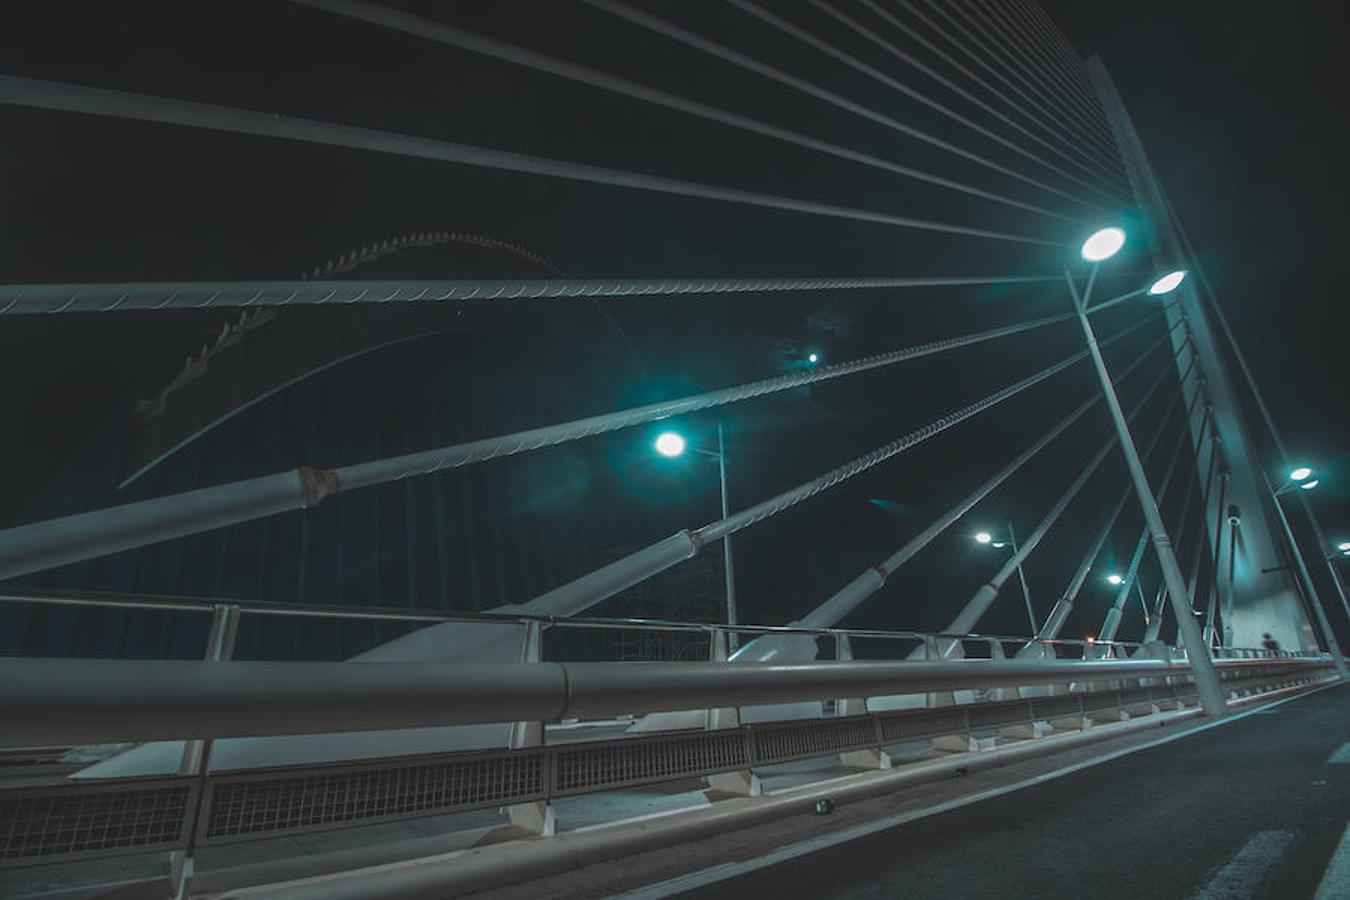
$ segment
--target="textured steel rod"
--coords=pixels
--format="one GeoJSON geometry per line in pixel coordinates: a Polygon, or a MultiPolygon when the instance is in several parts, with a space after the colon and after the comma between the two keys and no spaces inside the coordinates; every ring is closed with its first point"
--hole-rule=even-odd
{"type": "Polygon", "coordinates": [[[1045,283],[1059,280],[1059,276],[993,276],[774,277],[720,278],[481,279],[293,281],[81,283],[0,285],[0,315],[181,309],[470,301],[495,301],[574,298],[776,293],[796,291],[891,289],[1045,283]]]}
{"type": "MultiPolygon", "coordinates": [[[[1077,568],[1036,637],[1040,641],[1056,639],[1064,626],[1090,571],[1110,536],[1132,493],[1132,485],[1127,481],[1100,530],[1083,555],[1077,568]]],[[[1143,458],[1147,460],[1151,457],[1165,432],[1166,420],[1164,419],[1153,432],[1142,452],[1143,458]]],[[[1194,348],[1191,346],[1192,356],[1191,365],[1184,374],[1189,375],[1194,366],[1194,348]]],[[[1129,372],[1123,368],[1116,376],[1117,383],[1129,372]]],[[[1188,342],[1175,352],[1178,356],[1183,349],[1192,345],[1188,342]]],[[[1185,376],[1182,380],[1184,390],[1185,376]]]]}
{"type": "Polygon", "coordinates": [[[352,465],[338,470],[317,470],[308,467],[7,529],[0,531],[0,579],[11,577],[314,505],[338,491],[378,484],[532,450],[643,423],[760,396],[986,341],[1063,321],[1065,317],[1052,316],[974,334],[945,339],[815,370],[807,370],[756,382],[515,433],[352,465]]]}
{"type": "MultiPolygon", "coordinates": [[[[1118,631],[1129,595],[1135,584],[1144,555],[1148,545],[1149,532],[1146,525],[1141,530],[1120,585],[1112,604],[1108,609],[1097,637],[1106,641],[1113,641],[1118,631]]],[[[1158,488],[1159,503],[1166,496],[1180,459],[1182,449],[1186,447],[1190,417],[1193,407],[1187,410],[1186,420],[1178,434],[1162,480],[1158,488]]],[[[1201,396],[1198,392],[1193,399],[1192,404],[1201,396]]]]}
{"type": "MultiPolygon", "coordinates": [[[[683,530],[522,604],[504,609],[510,612],[556,615],[574,615],[615,594],[695,555],[709,543],[735,533],[784,511],[829,489],[844,481],[1045,380],[1079,362],[1086,354],[1080,352],[890,442],[827,473],[753,506],[693,531],[683,530]]],[[[1156,318],[1151,316],[1112,337],[1118,341],[1156,318]]]]}
{"type": "MultiPolygon", "coordinates": [[[[986,583],[980,586],[967,603],[951,622],[952,627],[944,629],[950,633],[966,633],[972,631],[975,625],[987,612],[1012,574],[1037,547],[1041,541],[1118,444],[1114,435],[1090,458],[1027,537],[1018,551],[1012,555],[986,583]]],[[[1126,416],[1131,420],[1139,414],[1166,380],[1167,370],[1163,369],[1126,416]]],[[[960,642],[949,642],[943,649],[943,656],[959,651],[960,642]]]]}
{"type": "MultiPolygon", "coordinates": [[[[1029,446],[908,542],[882,561],[860,574],[819,606],[793,624],[804,627],[829,627],[835,625],[886,584],[887,579],[1015,473],[1100,401],[1099,394],[1081,404],[1029,446]]],[[[1123,379],[1143,365],[1152,352],[1163,345],[1168,338],[1164,337],[1122,369],[1119,377],[1123,379]]]]}

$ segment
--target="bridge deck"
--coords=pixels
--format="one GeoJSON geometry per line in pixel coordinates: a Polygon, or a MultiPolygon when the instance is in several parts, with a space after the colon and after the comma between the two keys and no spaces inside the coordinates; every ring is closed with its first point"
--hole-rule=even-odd
{"type": "Polygon", "coordinates": [[[830,817],[792,816],[766,826],[589,867],[568,874],[475,895],[486,900],[620,896],[632,899],[664,897],[790,896],[808,898],[977,897],[1313,897],[1343,838],[1350,812],[1350,766],[1330,761],[1350,738],[1350,689],[1340,686],[1253,711],[1216,727],[1192,722],[968,776],[838,808],[830,817]],[[1124,751],[1125,755],[1055,777],[1056,772],[1124,751]],[[1019,790],[1008,787],[1044,778],[1019,790]]]}

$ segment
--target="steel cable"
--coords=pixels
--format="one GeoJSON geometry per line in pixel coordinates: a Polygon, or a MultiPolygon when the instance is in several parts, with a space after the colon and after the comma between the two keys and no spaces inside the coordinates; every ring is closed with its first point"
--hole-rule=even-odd
{"type": "MultiPolygon", "coordinates": [[[[1028,156],[1022,148],[946,106],[911,88],[831,44],[822,40],[773,13],[747,0],[725,0],[744,12],[884,85],[1007,148],[1028,156]]],[[[809,0],[815,6],[857,32],[868,35],[855,21],[819,0],[809,0]]],[[[1031,159],[1072,180],[1072,177],[1030,154],[1031,159]]],[[[1085,185],[1105,197],[1110,198],[1110,194],[1085,185]]]]}
{"type": "Polygon", "coordinates": [[[336,123],[197,102],[10,76],[0,76],[0,103],[243,134],[422,159],[609,186],[941,233],[1058,247],[1057,242],[1026,236],[908,217],[809,200],[683,180],[649,174],[336,123]]]}
{"type": "Polygon", "coordinates": [[[418,280],[414,279],[386,280],[206,282],[148,282],[69,284],[14,284],[0,286],[0,315],[125,311],[134,309],[231,308],[366,303],[394,303],[725,294],[768,293],[827,290],[856,290],[1048,283],[1061,280],[1060,276],[971,276],[885,277],[833,277],[699,278],[418,280]]]}
{"type": "Polygon", "coordinates": [[[772,80],[915,139],[933,145],[1008,176],[1098,211],[1103,208],[1073,195],[919,131],[895,119],[771,66],[666,21],[613,0],[581,0],[588,4],[618,17],[772,80]]]}
{"type": "Polygon", "coordinates": [[[334,14],[364,21],[441,44],[542,72],[756,134],[785,142],[909,178],[1066,221],[1075,221],[1060,213],[904,165],[727,110],[474,33],[421,16],[362,0],[292,0],[298,3],[334,14]]]}
{"type": "MultiPolygon", "coordinates": [[[[952,80],[868,29],[856,20],[821,0],[808,0],[811,4],[884,50],[945,87],[1088,175],[1096,177],[1099,173],[1026,128],[952,80]]],[[[999,136],[992,135],[995,140],[1080,186],[1109,199],[1113,203],[1119,202],[1117,196],[1067,171],[1018,145],[999,136]]],[[[889,14],[877,7],[872,0],[863,0],[864,4],[879,16],[889,19],[889,14]]]]}

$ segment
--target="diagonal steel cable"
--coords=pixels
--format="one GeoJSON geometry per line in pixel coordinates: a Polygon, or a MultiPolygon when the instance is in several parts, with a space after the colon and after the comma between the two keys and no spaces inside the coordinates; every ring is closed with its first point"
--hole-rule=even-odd
{"type": "Polygon", "coordinates": [[[1030,87],[1041,86],[1042,96],[1054,98],[1060,108],[1071,114],[1095,134],[1109,138],[1109,130],[1100,104],[1087,98],[1081,84],[1053,77],[1050,67],[1037,64],[1026,48],[1019,32],[981,6],[977,0],[957,10],[974,29],[989,40],[990,44],[1003,50],[1001,63],[1011,72],[1018,73],[1022,81],[1030,87]]]}
{"type": "Polygon", "coordinates": [[[292,0],[297,3],[338,15],[363,21],[441,44],[517,65],[781,141],[952,190],[1066,221],[1074,221],[1071,217],[1000,194],[991,192],[750,117],[478,34],[428,18],[363,0],[292,0]]]}
{"type": "Polygon", "coordinates": [[[591,6],[740,67],[895,131],[937,147],[1003,174],[1098,211],[1102,208],[1044,182],[1029,177],[913,128],[897,120],[812,83],[661,19],[614,0],[581,0],[591,6]]]}
{"type": "MultiPolygon", "coordinates": [[[[701,542],[719,539],[780,512],[865,471],[882,462],[1012,397],[1070,367],[1088,355],[1082,351],[904,435],[813,480],[725,518],[701,527],[696,533],[701,542]]],[[[1140,322],[1116,334],[1111,340],[1120,340],[1155,320],[1162,312],[1156,312],[1140,322]]]]}
{"type": "MultiPolygon", "coordinates": [[[[823,0],[807,0],[814,6],[887,52],[1020,133],[1084,173],[1094,177],[1099,176],[1096,171],[1026,128],[940,72],[898,47],[892,42],[884,39],[855,19],[823,0]]],[[[1113,203],[1119,202],[1118,197],[1046,160],[1017,144],[995,135],[995,140],[1067,179],[1108,199],[1113,203]]],[[[874,0],[862,0],[865,5],[883,19],[893,20],[888,13],[876,6],[874,0]]],[[[901,27],[907,29],[902,23],[896,23],[901,27]]]]}
{"type": "MultiPolygon", "coordinates": [[[[697,554],[709,542],[724,538],[793,507],[933,436],[1051,377],[1089,356],[1088,351],[1081,351],[1030,376],[989,395],[816,478],[760,503],[692,531],[680,531],[582,576],[571,580],[523,604],[500,607],[493,611],[504,613],[567,616],[574,615],[697,554]]],[[[1157,312],[1107,339],[1113,343],[1123,339],[1161,316],[1163,312],[1157,312]]]]}
{"type": "Polygon", "coordinates": [[[1065,121],[1053,111],[1047,108],[1036,98],[1029,96],[990,65],[981,54],[976,53],[922,11],[910,0],[893,0],[906,10],[910,17],[923,23],[1000,81],[1020,97],[1023,103],[1018,103],[1002,92],[995,92],[1010,106],[1029,118],[1033,118],[1026,110],[1025,104],[1029,103],[1040,113],[1046,116],[1049,124],[1042,123],[1049,133],[1056,135],[1065,145],[1072,148],[1086,159],[1090,159],[1101,165],[1105,171],[1110,171],[1110,166],[1104,162],[1095,147],[1089,152],[1089,141],[1070,137],[1065,121]]]}
{"type": "Polygon", "coordinates": [[[971,55],[980,60],[987,70],[994,71],[985,60],[992,59],[1004,70],[1015,78],[1046,103],[1046,109],[1050,107],[1052,98],[1061,113],[1067,116],[1066,125],[1073,123],[1080,140],[1089,141],[1104,149],[1110,150],[1113,146],[1106,132],[1101,130],[1100,126],[1087,120],[1061,97],[1058,92],[1048,96],[1026,77],[1005,58],[1006,53],[996,53],[981,37],[974,34],[956,18],[957,14],[977,30],[981,30],[969,13],[958,4],[951,5],[951,13],[935,0],[925,0],[926,4],[949,22],[964,37],[981,51],[971,55]]]}
{"type": "Polygon", "coordinates": [[[0,75],[0,103],[227,132],[367,151],[581,182],[927,231],[1038,245],[1061,246],[1056,242],[1027,236],[903,216],[803,199],[677,179],[668,177],[336,123],[230,107],[78,85],[0,75]]]}
{"type": "Polygon", "coordinates": [[[335,470],[317,470],[306,467],[21,526],[0,531],[0,579],[315,505],[333,493],[402,479],[554,445],[655,420],[777,392],[1035,329],[1066,320],[1072,314],[1050,316],[981,332],[944,339],[819,369],[799,372],[723,389],[476,441],[361,463],[335,470]]]}
{"type": "MultiPolygon", "coordinates": [[[[856,577],[819,606],[793,623],[805,627],[833,627],[865,600],[882,589],[888,578],[1008,479],[1102,400],[1099,392],[1082,403],[991,476],[892,554],[856,577]]],[[[1164,335],[1118,372],[1115,379],[1119,382],[1141,367],[1155,351],[1166,343],[1169,336],[1164,335]]]]}
{"type": "MultiPolygon", "coordinates": [[[[1063,141],[1062,132],[1044,121],[1021,104],[1009,97],[908,23],[882,8],[873,0],[862,0],[864,5],[882,19],[984,90],[988,94],[1001,101],[1050,136],[1063,141]]],[[[1067,148],[1075,152],[1075,156],[1042,138],[980,101],[971,100],[1009,124],[1051,149],[1064,159],[1072,161],[1083,170],[1114,178],[1118,176],[1071,141],[1067,148]]],[[[923,19],[922,13],[912,9],[913,18],[923,19]]],[[[930,23],[931,27],[940,34],[944,33],[930,23]]],[[[1112,202],[1119,203],[1118,197],[1112,202]]]]}
{"type": "MultiPolygon", "coordinates": [[[[1056,169],[1036,156],[1029,154],[1019,146],[949,107],[932,99],[832,44],[821,39],[770,11],[749,0],[724,0],[742,11],[840,62],[918,103],[1009,149],[1022,154],[1072,180],[1073,176],[1056,169]]],[[[871,35],[854,20],[820,0],[809,0],[813,5],[851,29],[866,36],[871,35]]],[[[1079,183],[1107,197],[1111,196],[1084,183],[1079,183]]]]}

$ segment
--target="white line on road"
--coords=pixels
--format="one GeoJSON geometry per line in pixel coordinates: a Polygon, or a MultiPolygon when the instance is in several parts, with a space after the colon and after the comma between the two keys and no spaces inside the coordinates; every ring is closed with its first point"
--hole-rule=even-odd
{"type": "Polygon", "coordinates": [[[1328,865],[1313,900],[1342,900],[1350,895],[1350,824],[1348,824],[1343,834],[1339,844],[1328,865]]]}
{"type": "Polygon", "coordinates": [[[1327,762],[1330,764],[1350,764],[1350,742],[1343,744],[1336,750],[1332,753],[1327,762]]]}
{"type": "Polygon", "coordinates": [[[1260,831],[1255,833],[1197,890],[1189,895],[1189,900],[1244,900],[1253,896],[1264,880],[1275,867],[1283,853],[1294,842],[1294,833],[1289,831],[1260,831]]]}

